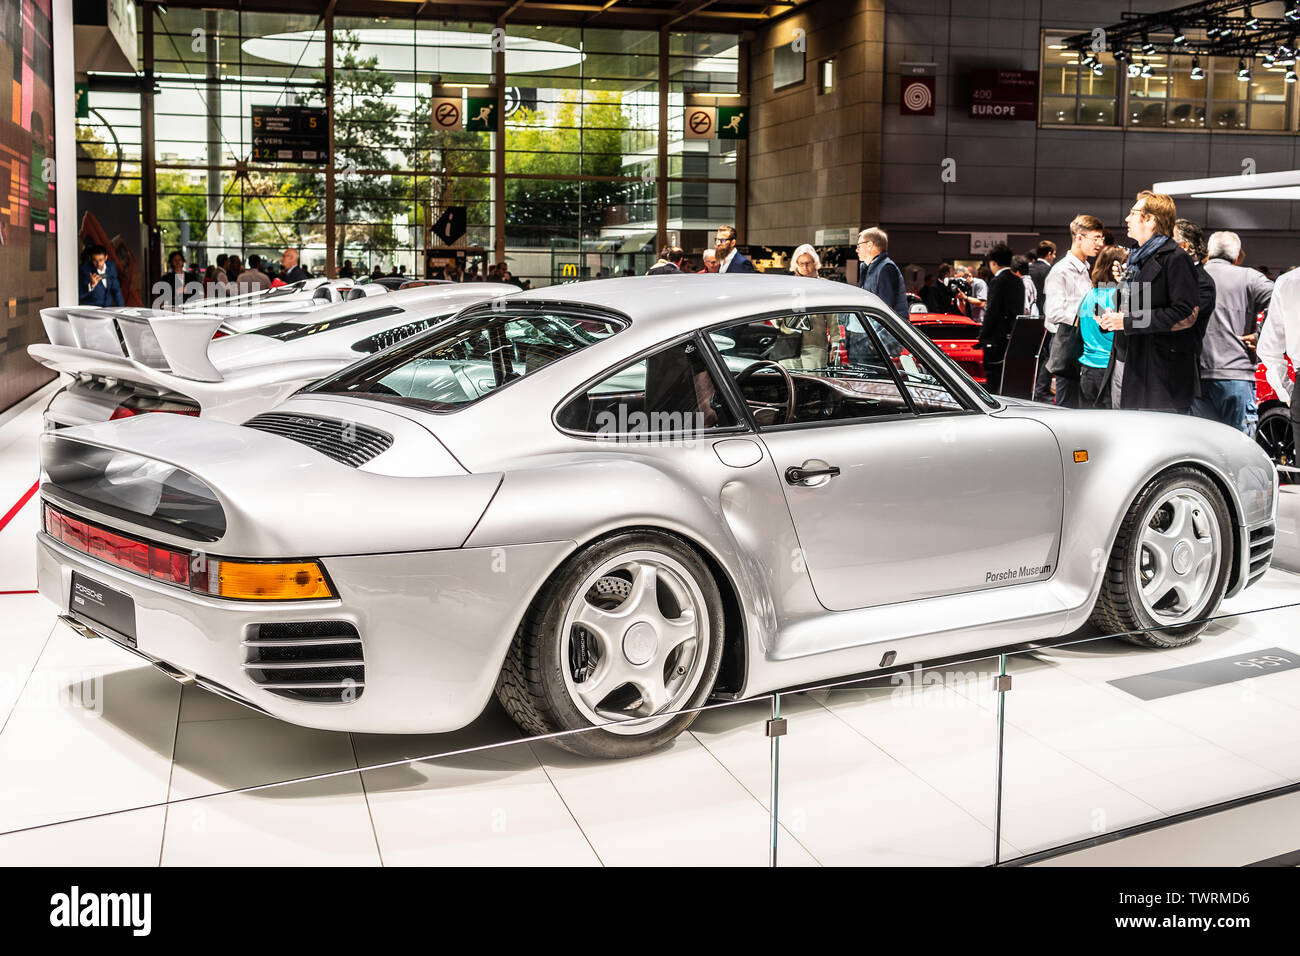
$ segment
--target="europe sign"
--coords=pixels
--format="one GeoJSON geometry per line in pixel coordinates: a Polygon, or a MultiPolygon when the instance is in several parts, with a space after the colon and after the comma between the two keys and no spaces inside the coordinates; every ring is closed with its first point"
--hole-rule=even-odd
{"type": "Polygon", "coordinates": [[[1036,120],[1037,109],[1038,71],[983,69],[973,69],[970,74],[971,103],[970,108],[970,118],[1013,120],[1036,120]]]}

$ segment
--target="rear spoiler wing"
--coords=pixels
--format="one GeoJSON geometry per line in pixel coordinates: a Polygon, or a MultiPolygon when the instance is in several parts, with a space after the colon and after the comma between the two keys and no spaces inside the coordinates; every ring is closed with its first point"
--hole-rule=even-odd
{"type": "Polygon", "coordinates": [[[41,316],[48,340],[57,350],[31,346],[28,351],[36,360],[48,365],[57,356],[59,371],[94,371],[99,359],[107,357],[109,366],[120,367],[123,359],[141,368],[195,381],[220,382],[224,378],[208,357],[208,344],[225,320],[220,316],[134,308],[67,307],[41,309],[41,316]]]}

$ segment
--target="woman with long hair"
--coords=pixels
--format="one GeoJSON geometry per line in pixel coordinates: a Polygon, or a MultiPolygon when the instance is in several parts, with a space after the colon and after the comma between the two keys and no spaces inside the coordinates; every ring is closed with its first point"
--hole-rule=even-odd
{"type": "Polygon", "coordinates": [[[1080,407],[1110,407],[1109,396],[1099,398],[1109,365],[1114,333],[1102,330],[1098,322],[1098,315],[1117,310],[1117,286],[1113,276],[1115,264],[1124,264],[1130,251],[1122,246],[1104,246],[1097,256],[1090,274],[1093,286],[1080,302],[1079,327],[1084,345],[1080,363],[1080,407]]]}

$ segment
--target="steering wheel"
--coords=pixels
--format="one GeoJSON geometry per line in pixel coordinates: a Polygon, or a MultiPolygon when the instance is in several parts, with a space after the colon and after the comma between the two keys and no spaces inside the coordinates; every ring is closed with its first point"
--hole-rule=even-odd
{"type": "Polygon", "coordinates": [[[734,381],[743,394],[743,387],[754,374],[764,368],[771,368],[777,371],[781,376],[787,392],[786,401],[781,403],[765,402],[745,398],[746,403],[754,413],[755,421],[760,425],[788,424],[795,419],[796,390],[794,380],[787,369],[774,361],[762,360],[750,365],[737,374],[734,381]]]}

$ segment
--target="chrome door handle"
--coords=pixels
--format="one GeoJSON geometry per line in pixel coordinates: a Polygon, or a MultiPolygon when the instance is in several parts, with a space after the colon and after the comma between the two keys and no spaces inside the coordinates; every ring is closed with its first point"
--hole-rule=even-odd
{"type": "Polygon", "coordinates": [[[791,484],[800,484],[809,479],[826,476],[833,477],[840,475],[840,468],[836,466],[830,466],[820,469],[812,469],[806,470],[792,465],[785,472],[785,480],[791,484]]]}

